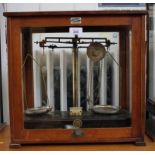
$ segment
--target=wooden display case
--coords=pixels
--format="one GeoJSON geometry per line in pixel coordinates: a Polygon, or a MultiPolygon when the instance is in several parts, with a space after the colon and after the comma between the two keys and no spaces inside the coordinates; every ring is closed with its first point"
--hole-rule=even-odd
{"type": "MultiPolygon", "coordinates": [[[[17,12],[19,13],[9,12],[3,14],[7,17],[8,35],[8,49],[9,83],[10,120],[11,130],[11,146],[17,146],[21,144],[44,143],[90,143],[113,142],[134,142],[140,145],[144,145],[144,129],[145,107],[145,57],[146,53],[145,40],[145,21],[146,11],[85,11],[79,12],[74,12],[17,12]],[[83,106],[82,116],[69,116],[69,109],[63,110],[53,110],[45,115],[31,116],[24,114],[27,105],[29,108],[34,107],[35,102],[34,75],[33,70],[34,68],[32,59],[29,59],[24,65],[24,73],[22,69],[24,60],[26,54],[33,54],[34,38],[35,33],[45,34],[50,33],[51,34],[59,32],[68,32],[69,27],[82,27],[84,32],[103,32],[104,36],[107,33],[117,32],[118,36],[117,45],[119,58],[117,60],[119,61],[117,69],[118,71],[118,84],[117,97],[119,97],[118,105],[119,107],[119,113],[115,114],[97,114],[89,110],[83,106]],[[64,128],[65,125],[73,125],[75,120],[81,120],[82,126],[78,127],[64,128]],[[27,103],[25,103],[25,94],[27,98],[27,103]]],[[[109,49],[106,43],[106,49],[109,50],[109,49]]],[[[105,100],[110,103],[111,101],[105,100]]],[[[67,99],[67,105],[69,102],[67,99]]]]}

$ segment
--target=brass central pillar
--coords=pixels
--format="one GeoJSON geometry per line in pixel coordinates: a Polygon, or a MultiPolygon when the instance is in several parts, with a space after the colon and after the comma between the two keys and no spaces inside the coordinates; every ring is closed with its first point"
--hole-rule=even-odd
{"type": "Polygon", "coordinates": [[[78,40],[79,40],[77,35],[75,35],[75,38],[73,40],[73,44],[72,59],[72,85],[73,91],[72,89],[73,95],[73,107],[78,107],[78,51],[77,46],[78,40]]]}

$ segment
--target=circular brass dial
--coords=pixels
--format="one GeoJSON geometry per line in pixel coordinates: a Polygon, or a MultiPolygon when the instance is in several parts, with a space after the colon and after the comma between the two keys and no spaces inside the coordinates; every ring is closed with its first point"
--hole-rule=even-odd
{"type": "Polygon", "coordinates": [[[76,128],[78,128],[82,127],[82,121],[79,119],[75,119],[73,122],[73,126],[76,128]]]}

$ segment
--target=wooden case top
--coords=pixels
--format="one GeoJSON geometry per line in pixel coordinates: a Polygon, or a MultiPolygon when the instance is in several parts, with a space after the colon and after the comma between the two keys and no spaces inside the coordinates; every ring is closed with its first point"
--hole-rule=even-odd
{"type": "Polygon", "coordinates": [[[147,13],[147,11],[145,10],[133,10],[123,11],[125,10],[119,11],[121,10],[117,11],[116,10],[108,11],[110,10],[106,11],[108,10],[104,11],[57,11],[51,12],[53,11],[43,12],[44,11],[36,12],[4,12],[4,14],[3,15],[7,17],[27,17],[31,16],[35,17],[48,16],[97,16],[95,15],[99,16],[103,16],[101,15],[108,16],[116,16],[114,15],[119,16],[117,15],[121,16],[125,16],[130,15],[130,16],[135,15],[146,15],[147,13]]]}

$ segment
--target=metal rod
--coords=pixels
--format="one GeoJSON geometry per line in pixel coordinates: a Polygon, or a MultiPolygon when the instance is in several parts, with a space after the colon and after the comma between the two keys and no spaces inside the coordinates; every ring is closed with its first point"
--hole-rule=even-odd
{"type": "MultiPolygon", "coordinates": [[[[53,49],[60,48],[74,48],[71,46],[63,46],[55,47],[50,45],[48,46],[43,46],[45,47],[53,49]]],[[[89,46],[79,46],[76,48],[87,48],[89,46]]]]}
{"type": "Polygon", "coordinates": [[[78,76],[78,72],[77,74],[78,68],[78,53],[77,49],[78,51],[77,46],[78,37],[76,34],[75,37],[72,41],[73,43],[72,59],[72,79],[73,77],[72,82],[73,91],[72,89],[73,93],[73,107],[78,107],[78,93],[77,95],[78,91],[78,82],[77,84],[78,76]]]}
{"type": "Polygon", "coordinates": [[[89,86],[90,84],[89,89],[89,102],[90,106],[89,104],[89,109],[92,109],[93,107],[93,103],[94,105],[93,101],[94,97],[93,99],[93,74],[94,72],[93,71],[94,63],[91,59],[90,61],[89,74],[90,74],[89,77],[90,78],[89,83],[90,81],[89,86]]]}
{"type": "MultiPolygon", "coordinates": [[[[45,37],[45,40],[50,39],[75,39],[75,37],[45,37]]],[[[78,39],[98,39],[99,41],[99,39],[103,40],[107,40],[107,38],[93,38],[89,37],[91,38],[87,37],[89,38],[85,37],[81,37],[78,39]]]]}
{"type": "MultiPolygon", "coordinates": [[[[73,44],[73,42],[71,41],[54,41],[50,40],[52,41],[46,41],[46,43],[56,43],[69,44],[73,44]]],[[[91,41],[83,41],[77,43],[79,44],[89,44],[95,41],[93,40],[94,41],[89,42],[91,41]]],[[[104,41],[96,41],[99,43],[105,43],[106,44],[108,42],[104,41]]],[[[115,44],[117,43],[111,42],[110,41],[110,46],[111,44],[115,44]]]]}
{"type": "Polygon", "coordinates": [[[73,65],[72,72],[73,70],[72,76],[73,80],[72,78],[73,93],[73,107],[78,107],[78,98],[77,89],[78,91],[77,82],[77,76],[78,78],[77,72],[78,68],[77,70],[78,65],[77,62],[78,64],[77,57],[78,59],[78,54],[77,49],[75,46],[73,49],[72,55],[73,53],[72,58],[72,67],[73,65]]]}
{"type": "MultiPolygon", "coordinates": [[[[60,47],[50,45],[48,46],[44,46],[44,48],[47,48],[56,49],[59,48],[57,49],[64,48],[74,48],[71,46],[58,46],[60,47]]],[[[87,48],[89,46],[79,46],[76,48],[87,48]]]]}

